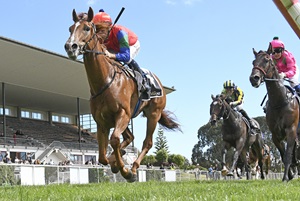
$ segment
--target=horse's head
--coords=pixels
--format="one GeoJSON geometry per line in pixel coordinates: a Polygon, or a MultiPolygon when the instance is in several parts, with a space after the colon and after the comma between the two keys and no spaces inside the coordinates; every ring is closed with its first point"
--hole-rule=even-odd
{"type": "Polygon", "coordinates": [[[212,102],[210,105],[210,121],[211,125],[215,125],[217,121],[218,120],[223,116],[224,112],[224,105],[223,101],[225,98],[225,96],[223,95],[217,95],[216,97],[212,95],[211,94],[212,102]]]}
{"type": "Polygon", "coordinates": [[[274,78],[278,79],[278,72],[272,59],[270,53],[271,55],[271,50],[269,46],[268,51],[263,51],[261,50],[258,52],[257,53],[253,47],[253,52],[255,56],[255,58],[252,63],[253,65],[252,72],[249,78],[251,83],[253,87],[258,88],[265,80],[266,79],[270,79],[274,78]]]}
{"type": "Polygon", "coordinates": [[[70,34],[70,36],[65,45],[65,49],[69,57],[70,58],[74,60],[79,56],[77,55],[83,54],[87,46],[96,34],[96,29],[92,21],[94,14],[92,9],[90,6],[88,13],[80,13],[78,16],[73,8],[73,14],[72,12],[74,24],[69,28],[70,34]]]}

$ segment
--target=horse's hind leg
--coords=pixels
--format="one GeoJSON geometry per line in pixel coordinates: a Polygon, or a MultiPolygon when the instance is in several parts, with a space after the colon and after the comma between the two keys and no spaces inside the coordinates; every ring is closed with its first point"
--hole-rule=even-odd
{"type": "Polygon", "coordinates": [[[141,162],[144,157],[152,147],[153,143],[153,134],[155,130],[157,123],[160,117],[161,116],[157,114],[157,110],[156,112],[152,112],[150,116],[147,116],[147,127],[145,141],[144,139],[143,144],[141,152],[138,157],[134,162],[131,170],[133,174],[136,174],[136,171],[139,167],[141,162]]]}

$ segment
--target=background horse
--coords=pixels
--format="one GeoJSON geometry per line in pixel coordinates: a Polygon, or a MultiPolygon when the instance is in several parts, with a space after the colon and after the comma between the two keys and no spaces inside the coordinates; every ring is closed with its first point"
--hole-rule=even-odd
{"type": "MultiPolygon", "coordinates": [[[[70,28],[70,36],[65,45],[65,49],[69,57],[75,61],[78,55],[83,54],[83,58],[91,93],[90,107],[94,119],[97,124],[97,137],[99,149],[99,162],[104,165],[110,164],[112,172],[116,173],[119,171],[124,178],[131,182],[136,181],[137,177],[137,168],[139,168],[141,162],[152,146],[153,134],[158,123],[165,128],[172,130],[180,130],[180,125],[176,123],[168,111],[164,110],[166,103],[166,95],[164,91],[162,96],[143,102],[139,99],[136,81],[127,73],[125,73],[124,66],[117,62],[108,58],[104,55],[105,47],[103,44],[104,39],[99,37],[96,33],[96,29],[92,21],[94,14],[92,8],[90,7],[87,15],[82,18],[78,17],[74,9],[72,14],[74,23],[70,28]],[[132,142],[134,138],[128,127],[131,118],[142,112],[147,119],[147,125],[146,136],[140,154],[134,162],[131,169],[126,168],[122,159],[122,154],[121,150],[128,146],[132,142]],[[107,148],[109,142],[114,150],[111,156],[107,159],[107,148]],[[109,141],[109,134],[111,128],[114,128],[109,141]],[[123,135],[123,140],[120,144],[120,135],[123,135]]],[[[161,89],[163,86],[159,81],[161,89]]]]}
{"type": "Polygon", "coordinates": [[[253,68],[250,77],[250,81],[253,87],[257,88],[264,82],[266,83],[267,93],[269,98],[266,110],[266,122],[272,134],[272,140],[279,151],[285,168],[282,181],[288,181],[294,178],[293,170],[296,165],[296,149],[298,145],[297,129],[299,120],[299,105],[295,97],[284,85],[282,80],[280,80],[277,69],[270,55],[271,51],[271,47],[270,45],[268,51],[260,51],[257,53],[253,48],[253,52],[255,56],[255,60],[253,62],[253,68]]]}
{"type": "MultiPolygon", "coordinates": [[[[248,165],[249,163],[249,168],[251,168],[251,175],[256,177],[257,178],[261,171],[261,169],[258,163],[259,161],[259,159],[255,152],[254,152],[251,147],[249,150],[249,154],[247,155],[248,165]]],[[[262,160],[263,164],[264,172],[265,170],[265,175],[268,175],[270,168],[271,162],[270,151],[270,147],[266,144],[264,144],[262,148],[261,152],[263,156],[262,160]]],[[[240,173],[239,175],[237,170],[238,177],[241,177],[245,168],[244,164],[241,159],[240,156],[237,162],[236,168],[241,170],[241,175],[240,173]]]]}
{"type": "MultiPolygon", "coordinates": [[[[222,152],[222,163],[223,169],[222,171],[223,175],[227,173],[228,177],[232,175],[236,165],[239,155],[245,165],[247,179],[250,179],[250,172],[246,155],[249,150],[250,145],[253,150],[259,158],[259,165],[263,170],[262,155],[261,151],[263,145],[260,131],[254,134],[249,134],[249,127],[243,119],[242,115],[235,111],[226,101],[224,95],[217,95],[215,98],[212,94],[212,102],[210,106],[210,121],[211,125],[215,125],[218,119],[223,118],[222,130],[222,134],[224,146],[222,152]],[[236,148],[235,149],[232,165],[229,171],[229,173],[225,165],[226,163],[226,156],[227,150],[232,147],[236,148]]],[[[253,122],[256,124],[257,128],[260,128],[258,122],[253,119],[253,122]]],[[[264,179],[263,171],[261,171],[261,178],[264,179]]]]}

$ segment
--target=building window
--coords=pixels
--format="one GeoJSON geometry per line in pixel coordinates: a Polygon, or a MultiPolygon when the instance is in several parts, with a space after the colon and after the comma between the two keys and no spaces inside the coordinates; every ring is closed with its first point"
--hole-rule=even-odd
{"type": "Polygon", "coordinates": [[[52,121],[57,122],[59,122],[59,116],[55,116],[57,115],[53,116],[52,117],[52,121]]]}
{"type": "Polygon", "coordinates": [[[30,112],[28,111],[21,111],[21,117],[24,118],[30,118],[30,112]]]}
{"type": "Polygon", "coordinates": [[[72,155],[71,154],[70,159],[74,164],[84,164],[82,163],[83,157],[82,155],[81,155],[72,155]]]}
{"type": "Polygon", "coordinates": [[[42,119],[41,113],[33,112],[32,113],[32,118],[35,119],[42,119]]]}
{"type": "Polygon", "coordinates": [[[69,123],[70,121],[71,120],[67,117],[61,117],[61,122],[65,123],[69,123]]]}
{"type": "MultiPolygon", "coordinates": [[[[7,108],[5,108],[5,115],[10,115],[10,110],[7,108]]],[[[3,108],[0,108],[0,114],[3,115],[3,108]]]]}

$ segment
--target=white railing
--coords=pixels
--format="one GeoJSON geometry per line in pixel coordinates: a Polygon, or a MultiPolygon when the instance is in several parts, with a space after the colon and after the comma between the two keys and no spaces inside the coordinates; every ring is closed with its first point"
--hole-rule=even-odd
{"type": "MultiPolygon", "coordinates": [[[[63,166],[49,165],[38,165],[16,164],[0,164],[0,174],[2,175],[0,179],[0,185],[36,185],[59,184],[67,183],[72,184],[78,184],[97,183],[106,181],[115,182],[127,182],[120,174],[113,174],[109,167],[82,165],[63,166]]],[[[152,180],[163,181],[181,181],[204,180],[219,180],[224,179],[228,180],[237,179],[237,177],[223,177],[220,171],[216,171],[212,173],[205,171],[194,171],[172,170],[169,169],[163,170],[156,168],[146,169],[148,168],[140,168],[138,171],[138,182],[144,182],[152,180]]],[[[284,173],[269,173],[265,179],[282,179],[284,173]]]]}

